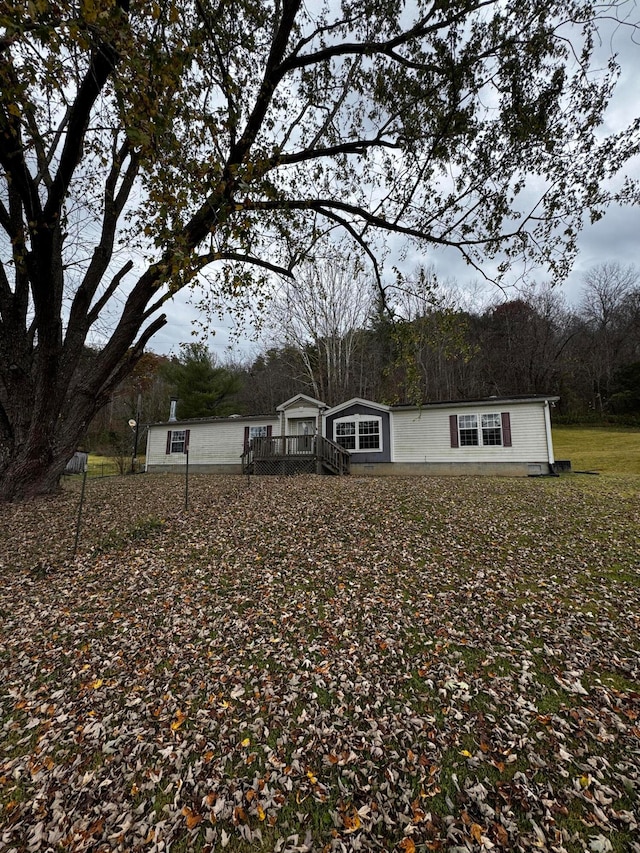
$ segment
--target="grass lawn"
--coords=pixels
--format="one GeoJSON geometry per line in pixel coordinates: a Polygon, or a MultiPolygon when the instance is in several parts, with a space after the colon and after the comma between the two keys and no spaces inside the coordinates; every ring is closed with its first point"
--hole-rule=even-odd
{"type": "Polygon", "coordinates": [[[118,475],[120,472],[118,463],[115,457],[96,455],[98,454],[89,454],[87,465],[87,475],[90,477],[100,477],[118,475]]]}
{"type": "Polygon", "coordinates": [[[640,476],[640,430],[562,426],[553,426],[554,453],[557,459],[571,459],[573,470],[584,470],[597,471],[603,474],[627,475],[640,476]]]}
{"type": "Polygon", "coordinates": [[[408,478],[255,478],[194,476],[190,481],[190,510],[183,512],[183,479],[169,475],[97,479],[88,483],[79,555],[70,560],[79,489],[75,480],[59,498],[0,508],[0,849],[12,851],[328,851],[640,851],[640,478],[566,476],[554,479],[408,478]]]}
{"type": "MultiPolygon", "coordinates": [[[[111,456],[105,456],[98,454],[90,453],[88,457],[87,466],[87,476],[91,478],[96,478],[116,476],[121,474],[121,465],[127,475],[130,471],[131,461],[131,456],[121,459],[111,456]]],[[[137,472],[143,472],[145,463],[145,455],[139,455],[136,462],[137,472]]],[[[75,474],[70,477],[77,480],[81,479],[81,475],[75,474]]]]}

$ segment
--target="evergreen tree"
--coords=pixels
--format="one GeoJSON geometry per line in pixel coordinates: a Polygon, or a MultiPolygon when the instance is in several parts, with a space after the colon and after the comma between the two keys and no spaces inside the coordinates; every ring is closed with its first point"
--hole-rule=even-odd
{"type": "Polygon", "coordinates": [[[239,375],[224,367],[216,366],[214,357],[203,344],[190,344],[182,347],[180,357],[164,368],[163,373],[178,399],[177,415],[181,419],[230,415],[238,410],[235,396],[241,390],[242,382],[239,375]]]}

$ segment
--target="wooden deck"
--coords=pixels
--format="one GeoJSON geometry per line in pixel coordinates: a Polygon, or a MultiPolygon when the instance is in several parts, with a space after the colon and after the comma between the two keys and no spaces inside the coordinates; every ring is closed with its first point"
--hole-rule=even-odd
{"type": "Polygon", "coordinates": [[[318,473],[345,475],[349,473],[350,463],[350,454],[339,445],[321,436],[313,435],[294,435],[292,436],[271,436],[254,438],[241,457],[243,473],[274,475],[281,474],[318,473]]]}

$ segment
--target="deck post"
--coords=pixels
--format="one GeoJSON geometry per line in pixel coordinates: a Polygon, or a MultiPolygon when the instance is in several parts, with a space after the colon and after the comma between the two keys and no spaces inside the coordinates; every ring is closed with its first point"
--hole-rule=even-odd
{"type": "Polygon", "coordinates": [[[323,405],[318,406],[316,434],[314,444],[314,450],[316,462],[316,474],[321,475],[323,474],[323,465],[322,465],[320,448],[322,436],[324,438],[323,421],[323,416],[327,407],[323,405]]]}

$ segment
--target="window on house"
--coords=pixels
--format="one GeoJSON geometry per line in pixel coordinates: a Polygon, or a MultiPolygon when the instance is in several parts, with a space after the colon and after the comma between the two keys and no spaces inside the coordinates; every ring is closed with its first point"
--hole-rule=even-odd
{"type": "Polygon", "coordinates": [[[360,421],[358,425],[359,449],[372,449],[376,450],[380,448],[380,420],[368,420],[366,421],[360,421]]]}
{"type": "Polygon", "coordinates": [[[482,434],[482,442],[483,446],[502,446],[502,432],[501,417],[499,413],[493,413],[491,414],[484,414],[481,416],[482,434]]]}
{"type": "Polygon", "coordinates": [[[478,422],[477,415],[462,415],[458,416],[458,425],[461,447],[468,446],[475,446],[479,445],[478,428],[478,422]]]}
{"type": "Polygon", "coordinates": [[[485,447],[496,446],[512,447],[510,415],[507,411],[500,413],[451,415],[449,419],[450,423],[451,447],[462,447],[481,446],[485,447]]]}
{"type": "Polygon", "coordinates": [[[175,430],[171,432],[170,453],[184,453],[185,451],[186,430],[175,430]]]}
{"type": "Polygon", "coordinates": [[[378,451],[382,449],[381,418],[373,418],[369,416],[354,415],[334,422],[334,440],[345,449],[357,452],[371,450],[378,451]]]}
{"type": "Polygon", "coordinates": [[[272,425],[256,425],[250,426],[248,425],[244,427],[244,451],[248,452],[252,445],[252,441],[255,439],[271,437],[272,433],[272,425]]]}
{"type": "Polygon", "coordinates": [[[356,449],[356,427],[355,422],[349,421],[345,422],[339,422],[335,423],[335,439],[336,443],[347,449],[351,450],[356,449]]]}

